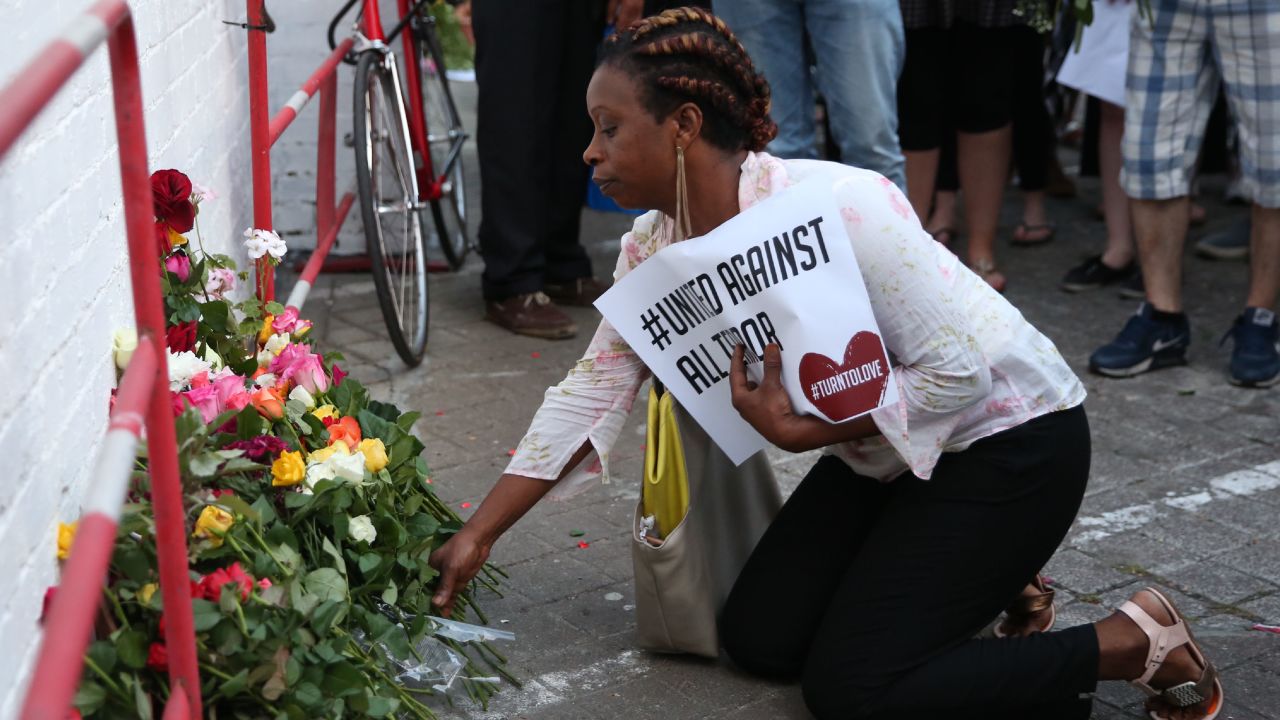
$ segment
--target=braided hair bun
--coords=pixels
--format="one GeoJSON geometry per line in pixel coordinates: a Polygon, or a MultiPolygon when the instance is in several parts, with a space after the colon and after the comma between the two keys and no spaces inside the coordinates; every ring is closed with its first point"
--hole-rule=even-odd
{"type": "Polygon", "coordinates": [[[731,152],[742,150],[760,151],[777,135],[777,127],[770,117],[770,89],[764,77],[757,72],[745,49],[721,19],[701,8],[687,7],[664,11],[610,37],[605,43],[600,65],[612,65],[628,71],[640,85],[646,107],[660,121],[685,102],[695,102],[702,110],[704,121],[702,135],[713,145],[731,152]]]}

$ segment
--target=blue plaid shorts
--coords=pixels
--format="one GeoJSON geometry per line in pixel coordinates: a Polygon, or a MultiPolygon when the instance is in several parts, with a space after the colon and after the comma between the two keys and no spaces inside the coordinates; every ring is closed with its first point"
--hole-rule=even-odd
{"type": "Polygon", "coordinates": [[[1187,195],[1208,118],[1220,86],[1224,87],[1239,139],[1239,154],[1244,192],[1262,207],[1280,208],[1280,3],[1275,0],[1152,0],[1153,17],[1145,18],[1133,12],[1126,84],[1126,113],[1121,181],[1128,196],[1138,199],[1166,199],[1187,195]]]}

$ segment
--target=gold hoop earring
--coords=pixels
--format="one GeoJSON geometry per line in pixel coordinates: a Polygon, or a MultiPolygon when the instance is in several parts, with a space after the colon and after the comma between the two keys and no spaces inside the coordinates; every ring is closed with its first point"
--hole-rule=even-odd
{"type": "Polygon", "coordinates": [[[689,205],[687,191],[687,180],[684,159],[684,152],[683,147],[676,145],[676,162],[677,166],[676,179],[676,198],[675,241],[680,242],[688,238],[692,233],[689,211],[689,205]]]}

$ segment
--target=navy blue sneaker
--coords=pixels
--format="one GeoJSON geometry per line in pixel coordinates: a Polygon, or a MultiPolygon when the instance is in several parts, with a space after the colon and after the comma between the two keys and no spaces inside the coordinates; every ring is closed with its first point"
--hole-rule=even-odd
{"type": "Polygon", "coordinates": [[[1089,368],[1092,372],[1113,377],[1130,377],[1152,370],[1186,363],[1186,351],[1190,342],[1189,324],[1184,314],[1178,321],[1160,321],[1153,318],[1153,308],[1144,301],[1113,341],[1095,351],[1090,357],[1089,368]]]}
{"type": "Polygon", "coordinates": [[[1223,339],[1232,338],[1234,342],[1229,368],[1231,383],[1246,387],[1268,387],[1280,381],[1280,324],[1275,313],[1269,309],[1249,307],[1237,318],[1232,328],[1223,339]]]}

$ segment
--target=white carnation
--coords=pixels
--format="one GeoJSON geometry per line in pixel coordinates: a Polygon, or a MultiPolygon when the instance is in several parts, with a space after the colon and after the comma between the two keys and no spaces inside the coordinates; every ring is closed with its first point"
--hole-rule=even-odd
{"type": "Polygon", "coordinates": [[[188,387],[192,378],[202,372],[209,372],[212,368],[212,364],[189,351],[175,353],[168,350],[168,364],[170,387],[171,391],[182,391],[188,387]]]}

